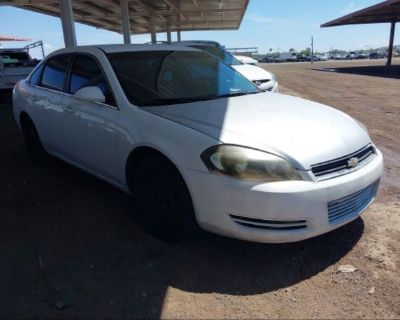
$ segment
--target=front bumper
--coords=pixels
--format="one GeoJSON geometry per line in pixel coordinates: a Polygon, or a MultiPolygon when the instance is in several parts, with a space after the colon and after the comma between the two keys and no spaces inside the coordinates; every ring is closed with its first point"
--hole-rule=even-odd
{"type": "Polygon", "coordinates": [[[328,204],[332,202],[354,194],[373,185],[378,184],[383,172],[383,158],[379,150],[377,156],[369,164],[350,174],[319,182],[311,181],[292,181],[260,184],[256,184],[235,179],[187,169],[182,169],[193,199],[197,220],[200,226],[209,231],[226,236],[255,242],[274,243],[296,242],[323,234],[338,228],[356,219],[372,202],[375,198],[376,189],[362,210],[351,212],[335,222],[329,221],[328,210],[328,204]],[[306,228],[296,229],[269,230],[251,227],[237,223],[233,217],[239,217],[253,221],[264,220],[286,223],[296,221],[306,221],[306,228]]]}

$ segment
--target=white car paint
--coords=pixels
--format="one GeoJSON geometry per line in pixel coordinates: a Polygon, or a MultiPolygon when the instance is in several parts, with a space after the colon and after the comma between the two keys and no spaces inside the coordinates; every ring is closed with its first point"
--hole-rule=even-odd
{"type": "Polygon", "coordinates": [[[162,153],[174,163],[186,182],[192,198],[197,222],[204,229],[227,236],[252,241],[277,243],[299,241],[331,231],[357,218],[375,198],[375,192],[370,194],[364,206],[333,223],[328,220],[328,203],[356,193],[378,182],[382,174],[383,166],[382,154],[377,149],[362,165],[327,179],[318,180],[311,170],[313,165],[347,156],[373,143],[366,132],[354,119],[339,111],[313,102],[278,94],[267,93],[174,105],[142,108],[134,105],[128,100],[104,52],[148,51],[159,50],[194,51],[180,46],[116,45],[112,46],[93,46],[69,48],[52,53],[47,59],[60,54],[80,52],[94,56],[102,67],[117,102],[117,107],[95,102],[89,102],[67,94],[32,85],[26,80],[20,81],[15,88],[13,96],[14,116],[20,127],[20,114],[25,111],[33,120],[46,151],[110,183],[130,194],[126,174],[126,165],[129,154],[138,147],[148,146],[162,153]],[[231,144],[257,149],[284,157],[298,172],[304,180],[272,182],[245,181],[211,173],[200,158],[201,154],[210,147],[223,144],[231,144]],[[254,219],[286,223],[299,220],[306,220],[306,227],[300,230],[271,230],[257,228],[254,219]],[[231,215],[253,220],[252,227],[237,223],[231,215]]]}
{"type": "Polygon", "coordinates": [[[234,55],[234,57],[244,64],[254,65],[258,63],[258,61],[250,57],[246,56],[234,55]]]}
{"type": "Polygon", "coordinates": [[[257,85],[261,90],[266,91],[279,92],[279,84],[277,79],[275,75],[260,67],[248,64],[242,64],[240,65],[232,65],[233,68],[247,78],[257,85]]]}
{"type": "Polygon", "coordinates": [[[252,148],[267,151],[291,159],[294,167],[301,170],[309,170],[312,165],[338,158],[338,155],[346,155],[362,148],[370,143],[370,138],[364,130],[359,130],[359,124],[349,116],[335,109],[310,101],[290,96],[264,93],[263,94],[238,97],[229,101],[219,100],[201,102],[188,108],[184,105],[153,107],[149,108],[150,111],[204,133],[226,144],[248,145],[252,148]],[[352,143],[348,143],[350,136],[352,143]],[[220,123],[224,123],[221,129],[220,123]]]}

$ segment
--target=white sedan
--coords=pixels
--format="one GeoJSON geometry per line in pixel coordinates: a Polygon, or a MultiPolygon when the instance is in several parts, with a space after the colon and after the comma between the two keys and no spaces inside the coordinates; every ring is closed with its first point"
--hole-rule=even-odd
{"type": "Polygon", "coordinates": [[[261,91],[252,83],[226,64],[201,50],[163,45],[112,45],[77,47],[59,50],[46,58],[27,79],[17,83],[13,94],[14,116],[25,137],[28,152],[34,161],[44,162],[51,155],[62,159],[132,195],[137,203],[139,216],[152,233],[164,239],[178,239],[195,234],[199,227],[226,236],[252,241],[280,243],[298,241],[329,232],[357,218],[372,202],[376,195],[383,168],[382,156],[361,124],[344,113],[329,107],[298,98],[261,91]]]}
{"type": "Polygon", "coordinates": [[[255,65],[259,62],[258,61],[250,57],[246,56],[234,55],[235,58],[238,59],[241,63],[251,65],[255,65]]]}

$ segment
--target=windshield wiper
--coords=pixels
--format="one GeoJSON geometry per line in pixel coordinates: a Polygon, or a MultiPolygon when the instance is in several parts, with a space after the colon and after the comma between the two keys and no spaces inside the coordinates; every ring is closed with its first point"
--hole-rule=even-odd
{"type": "Polygon", "coordinates": [[[181,104],[194,102],[212,100],[218,97],[216,96],[208,96],[204,97],[197,97],[181,98],[161,99],[156,99],[145,101],[140,105],[144,106],[159,106],[168,105],[181,104]]]}
{"type": "Polygon", "coordinates": [[[258,91],[252,92],[254,91],[251,91],[247,92],[241,92],[229,93],[224,95],[220,95],[215,98],[224,98],[235,97],[247,95],[257,94],[261,92],[262,91],[258,91]]]}
{"type": "Polygon", "coordinates": [[[141,106],[144,107],[159,106],[168,105],[181,104],[201,101],[205,101],[224,98],[234,97],[246,95],[256,94],[261,92],[257,91],[255,92],[241,92],[231,93],[223,95],[216,95],[200,97],[177,98],[155,99],[150,100],[142,102],[141,106]]]}

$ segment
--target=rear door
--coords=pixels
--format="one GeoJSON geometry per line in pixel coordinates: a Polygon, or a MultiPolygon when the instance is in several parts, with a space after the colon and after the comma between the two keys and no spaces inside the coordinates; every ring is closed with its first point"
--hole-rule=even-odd
{"type": "Polygon", "coordinates": [[[63,107],[63,103],[67,82],[67,77],[68,69],[72,60],[72,55],[68,54],[63,54],[49,59],[42,65],[41,65],[31,77],[29,83],[31,90],[29,105],[30,105],[28,112],[36,126],[42,142],[45,146],[47,150],[59,153],[64,149],[64,134],[62,129],[63,107]]]}
{"type": "Polygon", "coordinates": [[[68,84],[68,96],[64,101],[64,110],[68,111],[63,120],[63,126],[65,133],[65,154],[72,161],[92,172],[100,175],[109,180],[115,180],[116,175],[116,164],[118,136],[120,133],[118,128],[117,121],[119,110],[116,103],[108,82],[102,69],[96,58],[88,54],[77,54],[73,61],[68,84]],[[91,86],[98,86],[106,98],[105,103],[78,100],[74,95],[79,89],[91,86]]]}

